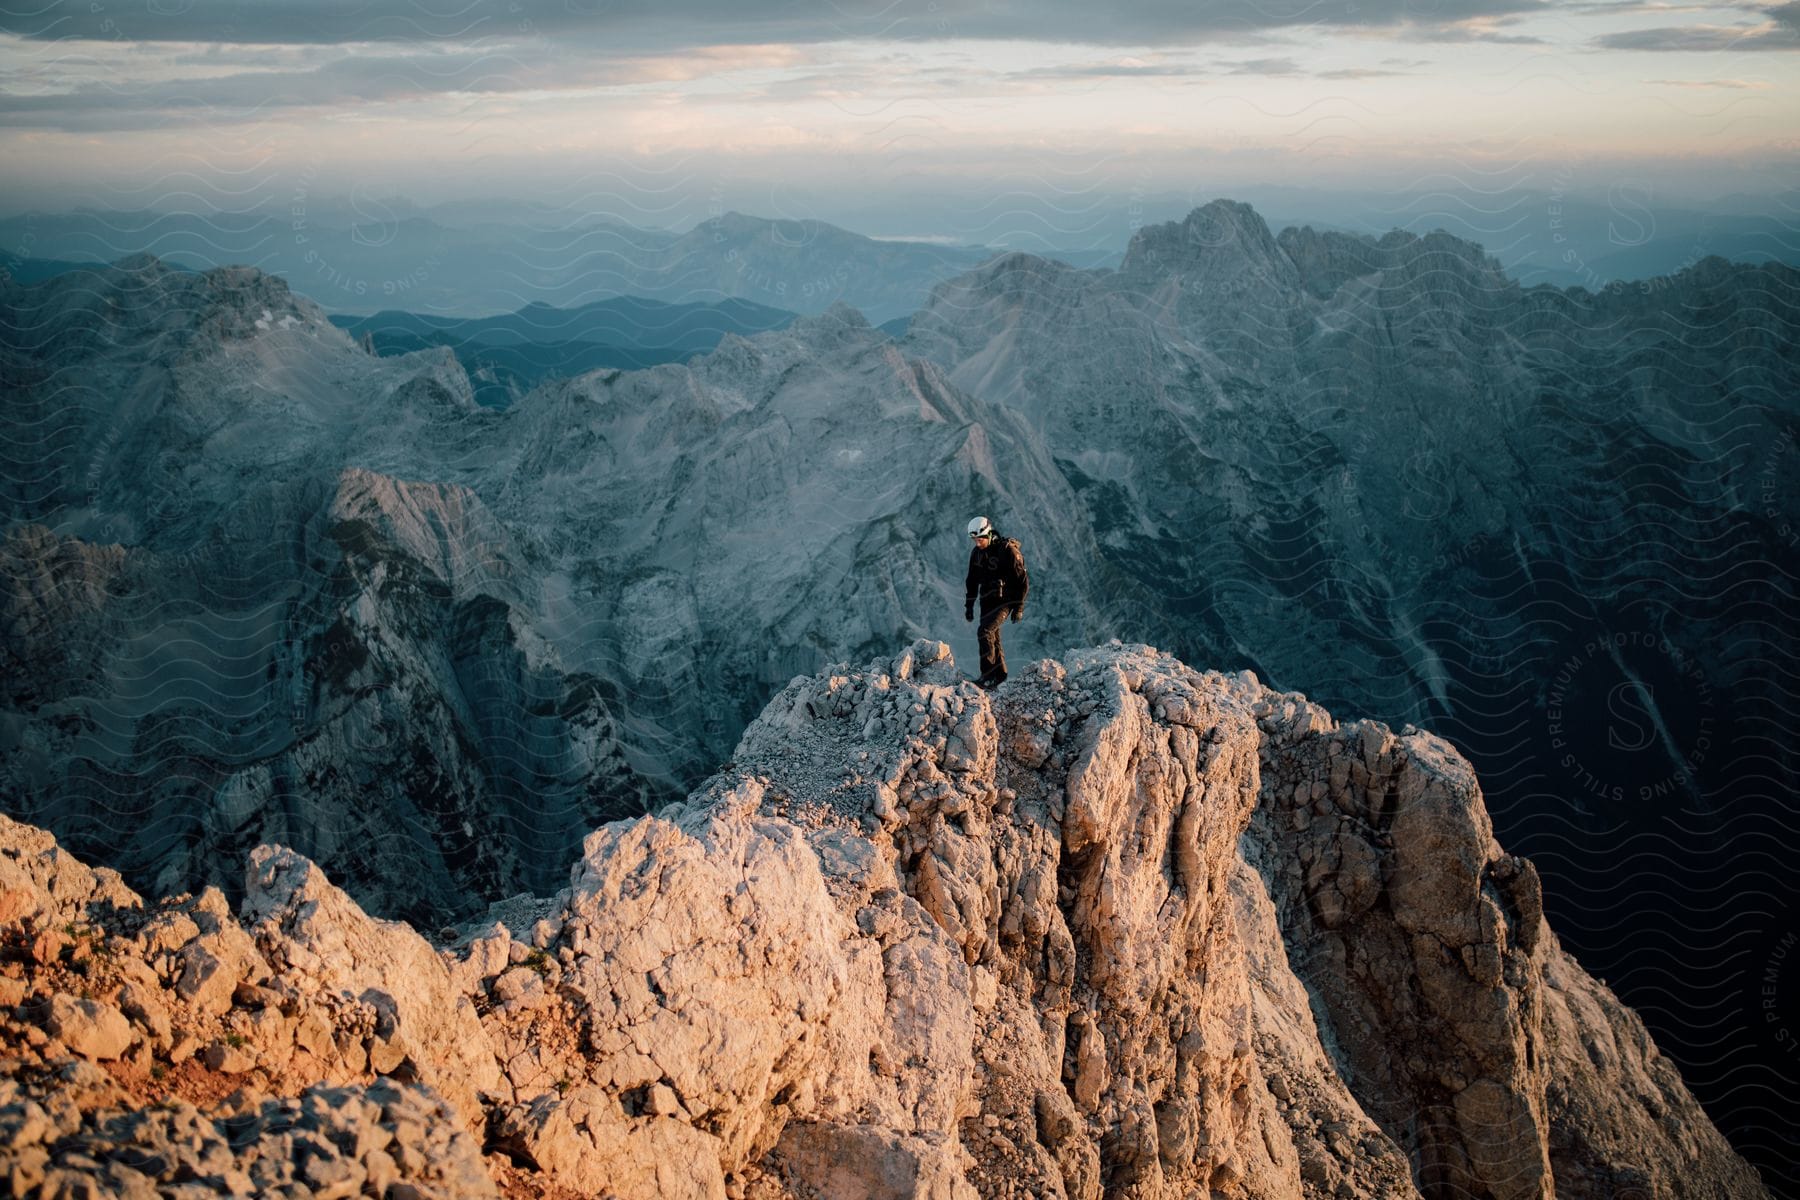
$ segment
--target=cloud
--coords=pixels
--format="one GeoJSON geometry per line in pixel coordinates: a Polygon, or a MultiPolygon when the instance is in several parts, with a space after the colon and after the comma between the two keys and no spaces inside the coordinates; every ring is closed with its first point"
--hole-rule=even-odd
{"type": "MultiPolygon", "coordinates": [[[[338,43],[481,39],[541,35],[581,38],[617,53],[704,44],[999,39],[1114,45],[1184,45],[1249,36],[1261,31],[1311,27],[1382,29],[1405,26],[1417,18],[1417,0],[1362,0],[1355,4],[1321,4],[1313,0],[1142,0],[1097,9],[1089,0],[788,0],[398,0],[286,0],[254,4],[237,0],[146,0],[144,4],[100,5],[88,0],[50,0],[0,10],[0,30],[33,39],[218,42],[249,44],[338,43]]],[[[1548,11],[1548,0],[1436,0],[1434,18],[1445,23],[1548,11]]]]}
{"type": "Polygon", "coordinates": [[[1783,50],[1800,49],[1800,36],[1792,31],[1769,27],[1755,28],[1698,25],[1649,29],[1604,35],[1592,43],[1599,48],[1626,51],[1681,52],[1783,50]]]}
{"type": "Polygon", "coordinates": [[[159,60],[134,54],[115,63],[100,61],[90,73],[104,80],[49,92],[0,92],[0,127],[49,127],[83,131],[157,128],[181,124],[224,124],[266,119],[285,109],[357,108],[422,101],[453,94],[495,96],[521,92],[563,92],[630,85],[680,83],[745,69],[796,67],[810,60],[810,53],[800,47],[756,45],[709,47],[691,53],[609,57],[575,54],[546,54],[518,44],[488,47],[450,44],[380,48],[304,47],[295,52],[278,47],[230,47],[219,56],[178,54],[159,60]],[[163,77],[168,65],[238,67],[269,64],[270,70],[243,69],[216,74],[163,77]]]}
{"type": "Polygon", "coordinates": [[[1232,63],[1221,63],[1220,66],[1225,74],[1236,75],[1293,76],[1302,73],[1300,66],[1291,58],[1261,58],[1232,63]]]}
{"type": "Polygon", "coordinates": [[[290,67],[325,61],[342,52],[336,47],[316,44],[300,45],[235,45],[216,42],[190,45],[173,44],[166,60],[169,64],[186,66],[268,68],[290,67]]]}
{"type": "Polygon", "coordinates": [[[1018,80],[1062,79],[1187,77],[1206,74],[1202,68],[1192,63],[1170,62],[1148,62],[1129,58],[1110,62],[1061,64],[1034,68],[1009,73],[1005,78],[1018,80]]]}
{"type": "Polygon", "coordinates": [[[32,94],[0,93],[0,126],[51,126],[69,129],[135,129],[196,122],[216,124],[265,118],[281,108],[356,107],[385,102],[413,101],[449,93],[501,94],[532,89],[565,89],[662,80],[664,60],[525,59],[514,53],[453,46],[427,53],[347,54],[309,69],[241,71],[223,75],[166,80],[89,83],[68,91],[32,94]]]}
{"type": "Polygon", "coordinates": [[[1409,41],[1427,43],[1458,44],[1483,43],[1505,45],[1547,45],[1546,40],[1538,36],[1503,32],[1503,26],[1515,23],[1508,20],[1478,18],[1467,20],[1413,24],[1401,30],[1399,35],[1409,41]]]}
{"type": "Polygon", "coordinates": [[[1678,4],[1663,0],[1573,0],[1558,7],[1561,14],[1577,13],[1587,15],[1595,14],[1609,16],[1637,13],[1654,13],[1665,17],[1673,13],[1715,11],[1721,8],[1744,7],[1729,0],[1696,0],[1692,3],[1678,4]]]}
{"type": "Polygon", "coordinates": [[[1316,72],[1314,77],[1329,80],[1356,80],[1402,76],[1410,73],[1405,71],[1375,68],[1347,68],[1316,72]]]}
{"type": "Polygon", "coordinates": [[[1685,88],[1702,89],[1762,90],[1768,88],[1769,83],[1731,79],[1707,80],[1690,80],[1656,79],[1644,81],[1650,84],[1685,88]]]}
{"type": "Polygon", "coordinates": [[[1729,26],[1708,24],[1661,27],[1612,33],[1596,38],[1592,44],[1602,49],[1663,52],[1750,51],[1800,49],[1800,0],[1769,8],[1741,6],[1742,10],[1763,18],[1755,24],[1729,26]]]}

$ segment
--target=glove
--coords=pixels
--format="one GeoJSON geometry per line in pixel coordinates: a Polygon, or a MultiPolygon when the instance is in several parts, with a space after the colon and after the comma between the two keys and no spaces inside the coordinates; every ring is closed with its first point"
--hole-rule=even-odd
{"type": "Polygon", "coordinates": [[[1011,621],[1015,623],[1019,622],[1022,618],[1023,612],[1022,606],[1018,606],[1013,609],[1011,613],[1011,621]]]}
{"type": "Polygon", "coordinates": [[[974,619],[973,605],[969,603],[965,603],[965,621],[972,622],[974,619]]]}

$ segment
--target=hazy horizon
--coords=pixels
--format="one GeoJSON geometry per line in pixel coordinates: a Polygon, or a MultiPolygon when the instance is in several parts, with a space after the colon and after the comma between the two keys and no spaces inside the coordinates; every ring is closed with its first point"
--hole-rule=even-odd
{"type": "MultiPolygon", "coordinates": [[[[1518,179],[1511,188],[1483,193],[1472,189],[1361,190],[1320,188],[1266,181],[1208,188],[1197,183],[1181,190],[1115,192],[1096,186],[1087,229],[1107,231],[1111,248],[1123,250],[1133,229],[1141,225],[1180,220],[1194,209],[1218,199],[1250,203],[1275,231],[1292,222],[1351,227],[1374,205],[1387,204],[1394,217],[1392,228],[1406,228],[1437,206],[1467,212],[1484,195],[1492,214],[1522,200],[1559,198],[1604,205],[1632,189],[1614,184],[1572,185],[1573,172],[1558,170],[1518,179]]],[[[1005,247],[1006,241],[965,240],[956,234],[957,216],[983,204],[976,197],[948,192],[926,192],[875,200],[846,196],[841,203],[802,213],[776,211],[747,192],[738,204],[710,191],[700,203],[685,203],[662,212],[642,211],[635,220],[601,206],[581,211],[580,223],[607,222],[680,235],[724,214],[764,219],[818,221],[878,240],[1005,247]]],[[[553,193],[532,195],[501,191],[450,198],[432,198],[396,189],[382,190],[354,184],[340,191],[308,186],[306,201],[311,216],[347,227],[363,221],[421,218],[453,230],[497,223],[546,226],[570,220],[575,202],[553,193]]],[[[215,206],[194,204],[192,196],[166,195],[133,206],[125,195],[104,203],[69,198],[44,205],[0,182],[0,219],[95,212],[200,215],[279,215],[268,205],[215,206]]],[[[1800,173],[1794,187],[1769,191],[1646,192],[1647,181],[1635,181],[1635,200],[1651,195],[1664,206],[1692,211],[1800,218],[1800,173]]]]}
{"type": "MultiPolygon", "coordinates": [[[[1177,221],[1216,198],[1248,202],[1273,232],[1299,225],[1377,238],[1396,229],[1419,236],[1439,230],[1479,245],[1517,283],[1598,289],[1670,276],[1713,255],[1740,262],[1781,261],[1800,267],[1800,227],[1784,214],[1800,209],[1793,195],[1721,197],[1709,204],[1678,205],[1635,183],[1591,193],[1572,187],[1568,171],[1488,196],[1442,190],[1408,196],[1325,191],[1291,186],[1239,187],[1212,194],[1091,193],[1077,223],[1057,223],[1018,203],[961,236],[936,232],[983,210],[974,200],[959,210],[954,197],[878,210],[802,214],[853,236],[806,247],[776,231],[766,247],[782,263],[740,261],[730,275],[705,283],[691,273],[700,259],[660,259],[675,246],[728,266],[737,253],[718,235],[703,245],[683,240],[708,221],[729,212],[773,223],[793,216],[713,201],[695,211],[669,212],[664,227],[631,223],[634,215],[514,197],[426,202],[402,195],[305,193],[303,204],[258,203],[230,212],[177,204],[133,210],[78,207],[0,215],[0,272],[32,259],[46,264],[26,279],[67,262],[112,262],[146,251],[187,269],[246,264],[283,277],[298,291],[336,313],[365,314],[391,308],[464,319],[509,314],[536,305],[570,309],[614,295],[704,302],[734,295],[793,312],[810,309],[790,287],[811,290],[804,263],[835,278],[829,292],[841,298],[850,260],[870,238],[914,256],[910,270],[928,283],[972,268],[988,254],[1024,250],[1086,268],[1118,266],[1132,238],[1145,226],[1177,221]]],[[[921,291],[913,304],[856,302],[878,324],[924,301],[921,291]]]]}
{"type": "Polygon", "coordinates": [[[1202,6],[1125,6],[1100,15],[1080,5],[917,1],[865,6],[602,5],[584,0],[482,0],[440,11],[412,0],[346,6],[330,0],[253,8],[220,0],[158,0],[140,12],[58,2],[0,16],[0,140],[9,168],[0,213],[99,209],[312,218],[334,203],[369,210],[525,201],[548,217],[611,219],[641,228],[684,228],[724,211],[821,220],[873,236],[1027,248],[1118,249],[1136,224],[1173,218],[1217,195],[1247,199],[1268,217],[1366,227],[1368,214],[1332,214],[1334,194],[1387,203],[1401,228],[1434,215],[1499,236],[1521,197],[1559,192],[1596,198],[1639,221],[1748,196],[1764,216],[1792,222],[1800,179],[1800,4],[1447,0],[1426,10],[1385,0],[1336,8],[1239,0],[1202,6]]]}

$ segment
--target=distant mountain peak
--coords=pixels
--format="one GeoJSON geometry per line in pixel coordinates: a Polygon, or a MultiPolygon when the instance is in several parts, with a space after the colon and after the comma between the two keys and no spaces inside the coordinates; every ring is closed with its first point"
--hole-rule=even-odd
{"type": "Polygon", "coordinates": [[[700,228],[711,227],[725,232],[754,234],[786,226],[798,226],[808,231],[829,230],[836,232],[845,232],[830,224],[816,219],[792,217],[766,217],[728,211],[701,223],[700,228]]]}
{"type": "Polygon", "coordinates": [[[252,339],[270,331],[299,328],[332,330],[327,316],[313,301],[292,292],[285,280],[253,266],[235,265],[196,271],[184,269],[149,253],[139,253],[26,285],[14,301],[42,315],[13,334],[15,346],[35,354],[81,358],[108,350],[138,332],[155,331],[164,352],[171,355],[191,350],[195,339],[219,342],[252,339]]]}
{"type": "Polygon", "coordinates": [[[1159,273],[1192,265],[1215,265],[1229,261],[1255,264],[1281,275],[1294,276],[1294,271],[1261,216],[1247,203],[1220,198],[1192,210],[1184,220],[1142,227],[1133,235],[1120,270],[1127,272],[1150,270],[1159,273]]]}
{"type": "Polygon", "coordinates": [[[132,254],[118,260],[112,264],[117,269],[125,271],[167,273],[171,267],[153,253],[145,251],[132,254]]]}
{"type": "Polygon", "coordinates": [[[869,323],[862,311],[845,300],[835,300],[820,317],[855,328],[870,328],[869,323]]]}
{"type": "Polygon", "coordinates": [[[996,254],[969,273],[973,277],[989,281],[1001,282],[1008,288],[1053,282],[1056,278],[1080,270],[1059,261],[1021,250],[1012,250],[996,254]]]}

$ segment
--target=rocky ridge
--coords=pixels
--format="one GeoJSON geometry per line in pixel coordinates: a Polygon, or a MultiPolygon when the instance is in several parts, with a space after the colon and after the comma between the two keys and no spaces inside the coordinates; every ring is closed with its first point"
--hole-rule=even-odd
{"type": "Polygon", "coordinates": [[[0,817],[0,1057],[0,1168],[19,1195],[156,1195],[158,1187],[291,1196],[1100,1197],[1473,1197],[1764,1196],[1754,1173],[1729,1150],[1630,1012],[1562,952],[1544,920],[1534,869],[1495,843],[1473,771],[1445,742],[1421,730],[1338,720],[1304,698],[1119,643],[1036,663],[991,695],[962,680],[945,645],[921,640],[899,655],[795,678],[747,729],[729,765],[674,808],[593,830],[560,893],[496,904],[487,919],[434,937],[367,915],[308,859],[272,845],[253,851],[237,914],[216,890],[146,903],[107,869],[88,869],[41,831],[0,817]]]}

